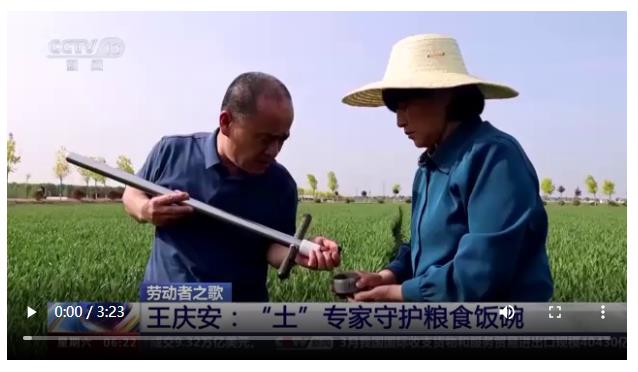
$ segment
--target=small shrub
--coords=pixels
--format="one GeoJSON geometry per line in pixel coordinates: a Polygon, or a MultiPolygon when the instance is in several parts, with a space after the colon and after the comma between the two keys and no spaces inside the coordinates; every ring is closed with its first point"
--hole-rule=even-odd
{"type": "Polygon", "coordinates": [[[579,206],[581,203],[579,199],[574,199],[572,202],[573,205],[575,206],[579,206]]]}
{"type": "Polygon", "coordinates": [[[565,205],[565,202],[562,200],[561,199],[558,203],[558,205],[563,206],[565,205]]]}
{"type": "Polygon", "coordinates": [[[316,203],[321,203],[321,199],[317,198],[315,198],[314,201],[316,203]]]}
{"type": "Polygon", "coordinates": [[[386,201],[382,198],[379,198],[378,200],[377,198],[377,202],[381,204],[382,204],[386,201]]]}
{"type": "Polygon", "coordinates": [[[33,195],[36,200],[36,201],[40,201],[44,199],[44,194],[41,190],[37,190],[33,195]]]}
{"type": "Polygon", "coordinates": [[[411,198],[406,198],[405,201],[407,204],[411,204],[411,198]]]}

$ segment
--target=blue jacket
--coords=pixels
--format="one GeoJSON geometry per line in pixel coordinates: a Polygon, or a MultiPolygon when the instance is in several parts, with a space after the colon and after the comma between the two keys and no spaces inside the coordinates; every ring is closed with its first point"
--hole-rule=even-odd
{"type": "Polygon", "coordinates": [[[477,118],[461,124],[431,155],[426,152],[421,156],[414,180],[412,202],[411,241],[401,246],[395,259],[387,268],[393,271],[402,287],[402,294],[405,301],[453,302],[457,301],[498,302],[506,301],[537,302],[551,300],[553,285],[546,250],[546,240],[548,229],[548,218],[539,194],[538,178],[532,165],[518,142],[511,136],[495,128],[488,122],[477,118]]]}

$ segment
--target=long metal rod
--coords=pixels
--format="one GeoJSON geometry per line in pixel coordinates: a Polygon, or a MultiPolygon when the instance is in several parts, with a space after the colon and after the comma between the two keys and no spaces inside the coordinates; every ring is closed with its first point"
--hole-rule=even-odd
{"type": "MultiPolygon", "coordinates": [[[[280,243],[287,245],[292,244],[299,247],[302,254],[308,255],[310,249],[317,249],[318,245],[307,240],[301,240],[279,231],[255,222],[244,219],[192,198],[180,203],[190,206],[195,210],[206,215],[254,232],[280,243]]],[[[173,191],[165,187],[156,184],[137,176],[109,166],[105,164],[75,153],[69,152],[65,158],[68,162],[102,175],[153,195],[164,195],[173,193],[173,191]]]]}

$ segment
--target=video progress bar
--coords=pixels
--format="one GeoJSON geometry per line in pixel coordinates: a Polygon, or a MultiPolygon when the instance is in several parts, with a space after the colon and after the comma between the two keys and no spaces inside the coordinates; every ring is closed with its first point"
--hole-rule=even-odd
{"type": "Polygon", "coordinates": [[[597,341],[611,340],[612,336],[562,336],[558,335],[548,336],[506,336],[508,335],[456,336],[452,335],[446,336],[350,336],[346,335],[340,336],[295,336],[291,335],[267,336],[166,336],[136,335],[124,336],[118,335],[92,336],[88,336],[68,335],[70,336],[23,336],[23,341],[69,341],[73,340],[88,341],[156,341],[168,340],[172,341],[227,340],[231,341],[264,340],[299,340],[303,339],[308,340],[385,340],[408,341],[419,340],[442,341],[531,341],[539,340],[576,341],[586,340],[597,341]]]}

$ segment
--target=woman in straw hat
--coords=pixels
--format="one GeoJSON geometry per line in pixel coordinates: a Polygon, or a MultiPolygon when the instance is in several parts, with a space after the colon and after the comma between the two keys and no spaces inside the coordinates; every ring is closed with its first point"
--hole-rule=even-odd
{"type": "Polygon", "coordinates": [[[545,246],[548,227],[548,220],[539,192],[539,183],[535,170],[517,140],[480,118],[486,99],[510,98],[519,95],[515,90],[504,85],[483,80],[468,74],[456,41],[443,35],[426,34],[408,37],[394,44],[383,80],[363,86],[347,95],[342,101],[348,105],[370,107],[385,106],[396,114],[398,126],[417,147],[426,149],[419,159],[413,186],[411,230],[411,241],[401,246],[395,259],[384,269],[377,273],[361,272],[357,285],[360,289],[353,299],[359,301],[547,301],[552,297],[553,285],[545,246]]]}

